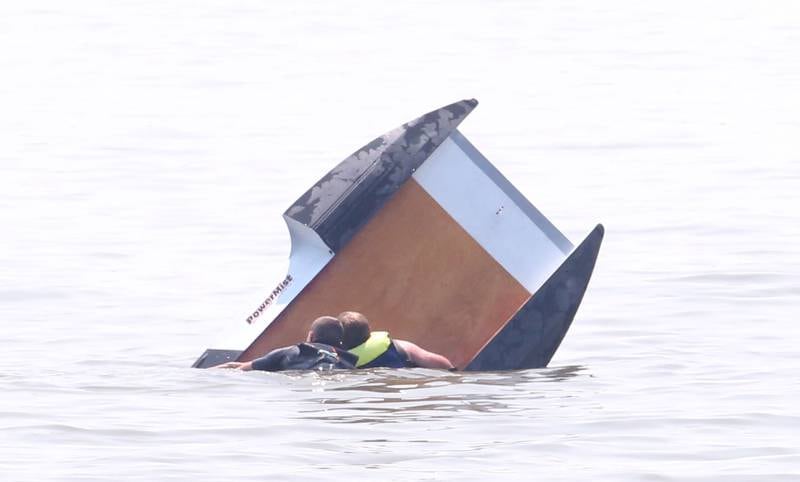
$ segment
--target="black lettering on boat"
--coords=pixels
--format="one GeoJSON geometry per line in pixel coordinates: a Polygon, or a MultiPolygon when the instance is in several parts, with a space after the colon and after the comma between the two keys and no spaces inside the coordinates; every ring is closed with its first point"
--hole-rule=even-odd
{"type": "Polygon", "coordinates": [[[289,285],[293,279],[291,275],[287,275],[260,305],[257,310],[247,317],[246,323],[250,324],[264,312],[278,297],[289,285]]]}

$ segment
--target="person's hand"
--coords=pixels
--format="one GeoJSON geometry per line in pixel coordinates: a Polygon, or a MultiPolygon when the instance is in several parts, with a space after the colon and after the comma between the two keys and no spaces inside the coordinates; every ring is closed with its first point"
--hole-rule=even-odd
{"type": "Polygon", "coordinates": [[[246,363],[236,362],[227,362],[213,367],[212,368],[233,369],[239,369],[246,363]]]}

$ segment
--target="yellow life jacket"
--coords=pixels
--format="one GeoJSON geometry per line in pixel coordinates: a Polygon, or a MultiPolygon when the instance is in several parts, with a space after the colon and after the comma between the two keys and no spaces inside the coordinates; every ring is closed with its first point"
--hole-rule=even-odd
{"type": "Polygon", "coordinates": [[[387,351],[392,343],[388,332],[382,331],[377,332],[371,332],[370,337],[363,343],[347,351],[359,357],[355,367],[361,367],[371,362],[376,359],[387,351]]]}

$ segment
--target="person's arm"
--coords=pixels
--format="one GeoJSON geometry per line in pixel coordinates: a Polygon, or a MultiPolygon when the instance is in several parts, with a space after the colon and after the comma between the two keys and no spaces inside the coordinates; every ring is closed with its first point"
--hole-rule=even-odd
{"type": "Polygon", "coordinates": [[[288,347],[275,349],[260,358],[256,359],[249,363],[249,368],[242,367],[241,370],[278,371],[285,369],[285,362],[288,357],[295,356],[299,353],[299,348],[296,346],[290,346],[288,347]]]}
{"type": "Polygon", "coordinates": [[[213,367],[216,368],[222,368],[237,369],[243,371],[259,370],[264,371],[277,371],[282,369],[284,358],[293,350],[297,350],[295,346],[273,350],[264,356],[249,362],[229,362],[213,367]]]}
{"type": "Polygon", "coordinates": [[[414,363],[416,366],[424,368],[446,369],[450,369],[454,368],[453,364],[444,356],[428,351],[409,341],[393,339],[393,341],[401,350],[405,352],[410,362],[414,363]]]}

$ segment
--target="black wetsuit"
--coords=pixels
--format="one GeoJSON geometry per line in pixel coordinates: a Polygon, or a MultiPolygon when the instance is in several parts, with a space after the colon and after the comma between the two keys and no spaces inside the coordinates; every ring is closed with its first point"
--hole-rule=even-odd
{"type": "Polygon", "coordinates": [[[309,370],[350,369],[355,368],[357,356],[329,345],[318,343],[302,343],[274,350],[264,356],[253,361],[251,366],[255,370],[271,371],[294,370],[309,370]]]}

